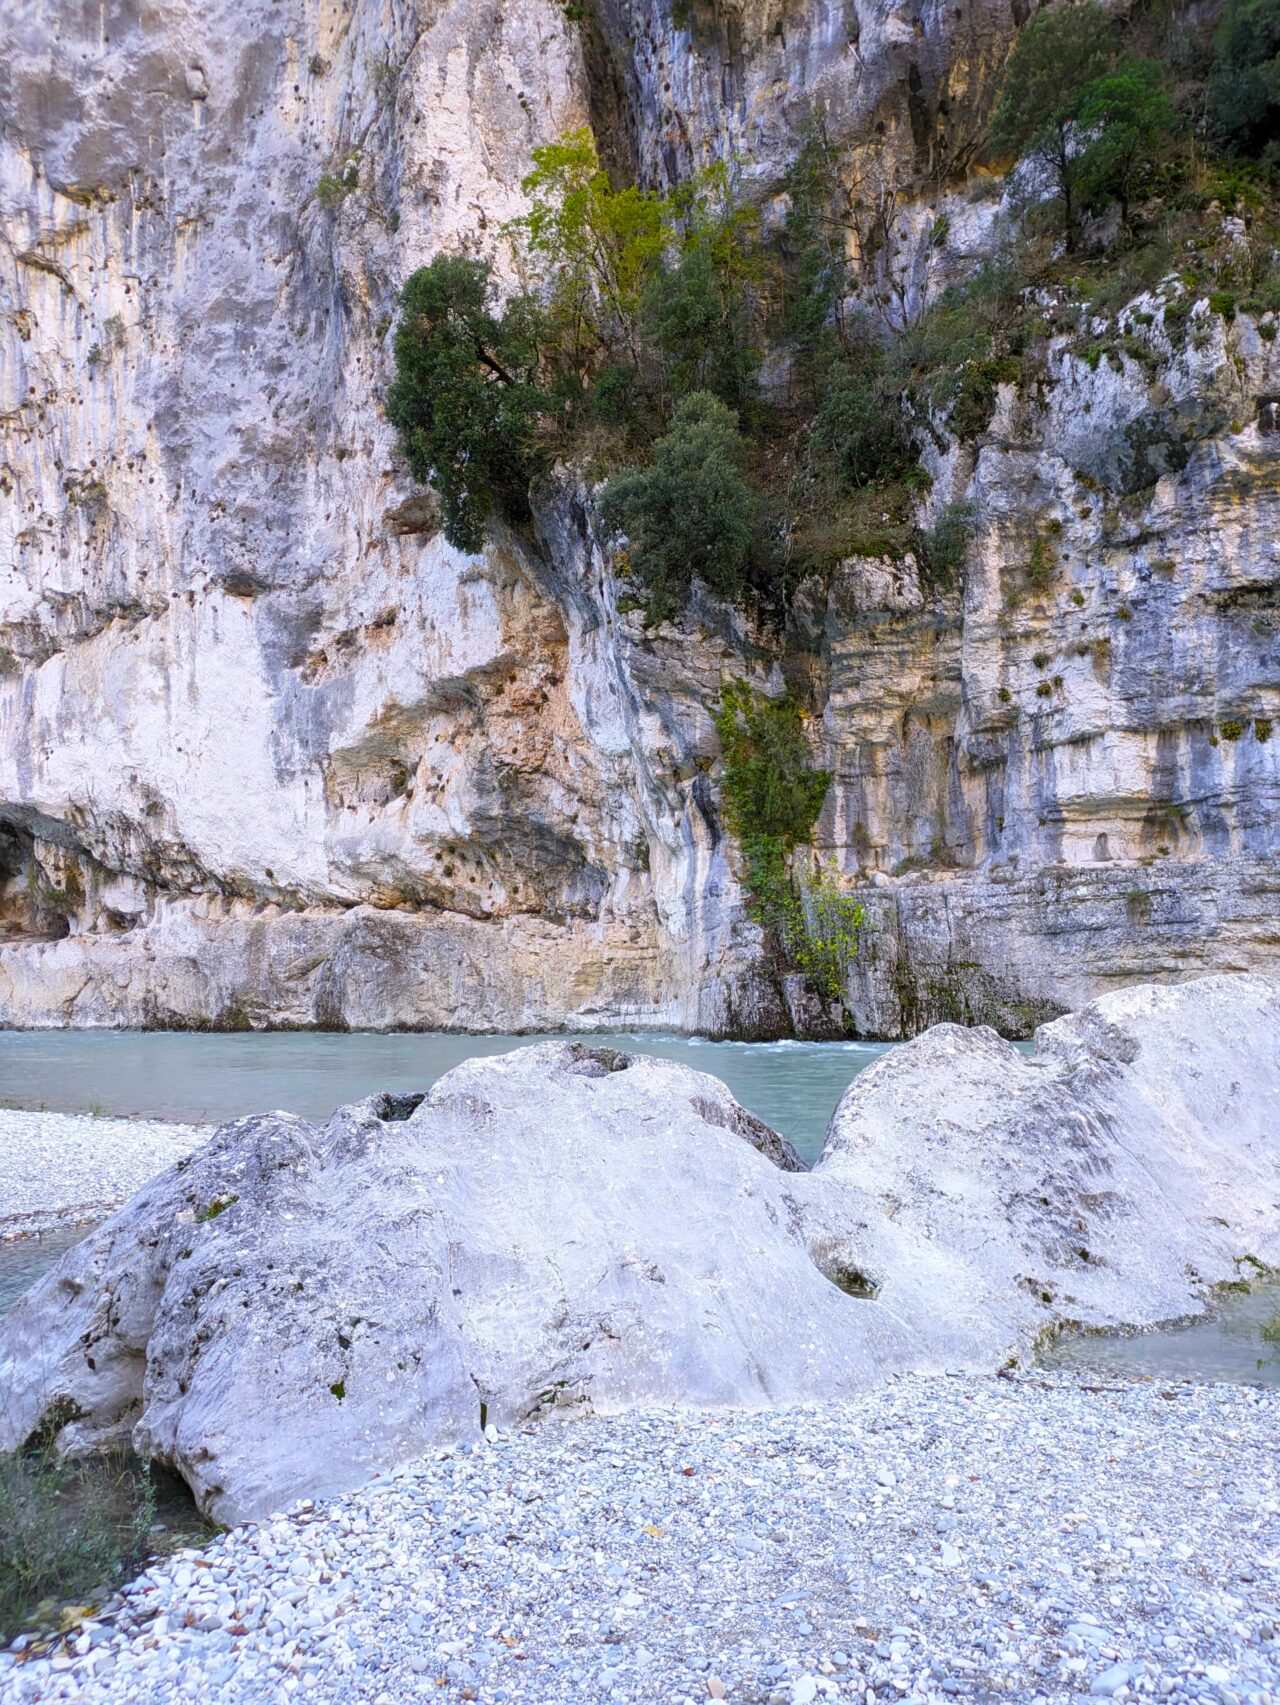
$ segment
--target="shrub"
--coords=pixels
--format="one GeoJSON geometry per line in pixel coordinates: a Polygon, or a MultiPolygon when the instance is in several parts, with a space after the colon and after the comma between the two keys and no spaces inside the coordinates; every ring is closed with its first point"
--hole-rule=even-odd
{"type": "Polygon", "coordinates": [[[942,509],[932,528],[923,534],[920,541],[926,578],[932,584],[944,589],[953,587],[963,568],[968,546],[975,528],[975,510],[971,503],[955,502],[942,509]]]}
{"type": "Polygon", "coordinates": [[[542,399],[536,386],[538,311],[527,298],[515,298],[499,318],[490,305],[490,265],[456,256],[441,256],[410,276],[401,294],[402,317],[394,338],[396,377],[387,395],[387,409],[414,477],[431,485],[440,498],[444,536],[460,550],[478,551],[495,501],[516,517],[527,513],[527,489],[533,463],[533,435],[542,399]]]}
{"type": "Polygon", "coordinates": [[[960,373],[953,401],[947,417],[947,425],[953,434],[962,441],[972,440],[986,430],[990,423],[995,407],[998,387],[1004,383],[1016,383],[1021,377],[1021,361],[1012,355],[993,355],[966,363],[960,373]]]}
{"type": "Polygon", "coordinates": [[[840,371],[830,385],[813,425],[812,442],[818,453],[829,459],[848,489],[871,485],[882,485],[901,479],[916,462],[894,397],[884,397],[872,371],[840,371]]]}
{"type": "Polygon", "coordinates": [[[626,470],[610,479],[600,499],[605,527],[628,536],[630,557],[648,589],[650,616],[660,620],[681,609],[694,576],[726,598],[739,597],[745,586],[761,504],[758,492],[745,471],[745,445],[734,412],[709,393],[699,391],[684,399],[675,410],[669,432],[656,443],[652,462],[647,468],[626,470]]]}
{"type": "Polygon", "coordinates": [[[154,1496],[149,1476],[122,1463],[79,1462],[60,1459],[51,1446],[37,1446],[0,1458],[0,1628],[13,1634],[42,1600],[75,1596],[114,1579],[143,1559],[154,1512],[154,1496]]]}
{"type": "Polygon", "coordinates": [[[316,194],[321,207],[328,211],[334,211],[359,184],[359,168],[354,163],[348,165],[340,175],[323,173],[318,181],[316,194]]]}
{"type": "Polygon", "coordinates": [[[1051,543],[1043,537],[1037,537],[1032,546],[1026,566],[1026,578],[1031,587],[1038,591],[1042,591],[1050,584],[1057,569],[1056,553],[1051,543]]]}

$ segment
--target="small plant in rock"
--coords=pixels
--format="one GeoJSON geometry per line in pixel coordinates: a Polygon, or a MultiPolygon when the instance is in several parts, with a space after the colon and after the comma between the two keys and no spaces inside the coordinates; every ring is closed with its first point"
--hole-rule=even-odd
{"type": "Polygon", "coordinates": [[[335,211],[359,185],[359,169],[355,163],[350,163],[339,173],[324,172],[317,183],[316,196],[321,207],[328,212],[335,211]]]}
{"type": "Polygon", "coordinates": [[[230,1194],[226,1196],[216,1198],[212,1201],[202,1210],[195,1215],[195,1223],[207,1223],[217,1218],[239,1200],[238,1195],[230,1194]]]}

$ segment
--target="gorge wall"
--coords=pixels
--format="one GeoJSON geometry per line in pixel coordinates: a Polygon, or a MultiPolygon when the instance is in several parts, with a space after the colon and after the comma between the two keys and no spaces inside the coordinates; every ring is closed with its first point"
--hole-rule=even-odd
{"type": "Polygon", "coordinates": [[[438,535],[432,501],[408,479],[382,411],[397,293],[407,274],[443,249],[472,249],[518,212],[531,147],[590,122],[606,159],[659,183],[713,156],[738,155],[767,202],[819,100],[851,171],[916,194],[899,253],[921,285],[977,265],[1001,210],[983,187],[925,191],[965,166],[1021,5],[833,0],[607,0],[586,10],[545,0],[15,1],[0,81],[0,1024],[514,1028],[652,1024],[748,1036],[830,1032],[835,1014],[764,964],[720,811],[714,708],[723,679],[796,690],[833,783],[816,838],[868,912],[849,1003],[862,1033],[897,1037],[944,1017],[991,1021],[1015,1033],[1116,983],[1278,963],[1280,652],[1279,364],[1273,328],[1196,304],[1186,339],[1166,332],[1167,291],[1133,304],[1124,349],[1090,363],[1059,338],[1033,391],[1006,386],[978,443],[936,448],[930,503],[970,502],[976,526],[961,590],[931,588],[914,560],[854,559],[798,595],[781,634],[699,596],[680,621],[649,629],[617,590],[584,493],[567,471],[526,537],[496,532],[483,556],[463,556],[438,535]],[[1047,526],[1053,573],[1027,569],[1047,526]],[[321,198],[321,173],[355,187],[321,198]]]}

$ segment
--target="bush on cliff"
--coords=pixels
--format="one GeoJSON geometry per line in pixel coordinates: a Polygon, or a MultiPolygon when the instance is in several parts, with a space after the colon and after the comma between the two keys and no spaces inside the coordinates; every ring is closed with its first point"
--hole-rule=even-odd
{"type": "Polygon", "coordinates": [[[411,275],[401,292],[402,317],[393,343],[397,375],[387,395],[387,414],[399,432],[401,447],[416,479],[431,485],[439,497],[445,536],[459,549],[478,552],[495,502],[516,515],[527,512],[528,481],[534,466],[535,431],[542,400],[537,384],[540,309],[527,297],[515,297],[500,315],[493,309],[489,263],[444,254],[411,275]]]}
{"type": "Polygon", "coordinates": [[[600,503],[605,526],[627,537],[629,559],[646,587],[651,618],[664,619],[681,609],[694,576],[728,599],[738,597],[745,587],[760,510],[759,497],[745,471],[746,446],[735,413],[709,392],[694,392],[676,407],[669,432],[658,441],[648,467],[622,471],[607,483],[600,503]]]}

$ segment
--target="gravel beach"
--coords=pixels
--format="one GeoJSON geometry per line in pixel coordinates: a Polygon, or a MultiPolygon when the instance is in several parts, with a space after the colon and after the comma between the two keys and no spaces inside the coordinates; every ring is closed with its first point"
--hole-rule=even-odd
{"type": "Polygon", "coordinates": [[[331,1506],[303,1507],[158,1564],[52,1657],[0,1657],[0,1696],[6,1701],[332,1701],[468,1700],[553,1705],[726,1700],[795,1705],[826,1699],[1059,1701],[1085,1696],[1268,1704],[1280,1695],[1280,1399],[1247,1387],[1106,1383],[1033,1373],[1019,1378],[904,1377],[861,1400],[813,1409],[744,1413],[672,1411],[548,1421],[416,1464],[331,1506]]]}
{"type": "Polygon", "coordinates": [[[69,1221],[98,1219],[120,1206],[145,1182],[205,1140],[214,1127],[36,1111],[0,1109],[0,1240],[42,1232],[69,1221]]]}

